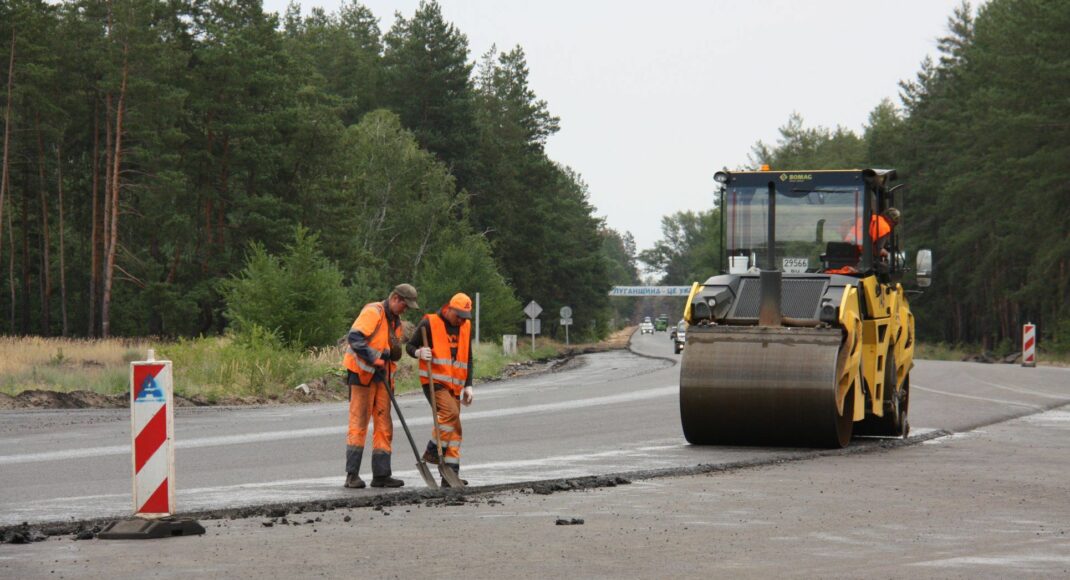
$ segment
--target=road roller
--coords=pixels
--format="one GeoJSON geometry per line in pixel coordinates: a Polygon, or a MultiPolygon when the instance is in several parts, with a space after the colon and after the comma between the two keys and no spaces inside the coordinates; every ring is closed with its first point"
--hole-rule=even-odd
{"type": "MultiPolygon", "coordinates": [[[[719,172],[722,244],[720,274],[693,285],[683,315],[689,325],[681,364],[680,405],[683,431],[688,443],[702,445],[756,445],[839,448],[848,445],[854,435],[906,437],[909,431],[910,374],[915,343],[914,320],[902,281],[908,270],[900,230],[904,197],[893,169],[774,171],[764,167],[759,171],[719,172]]],[[[919,250],[912,278],[918,286],[928,286],[931,274],[931,251],[919,250]]]]}

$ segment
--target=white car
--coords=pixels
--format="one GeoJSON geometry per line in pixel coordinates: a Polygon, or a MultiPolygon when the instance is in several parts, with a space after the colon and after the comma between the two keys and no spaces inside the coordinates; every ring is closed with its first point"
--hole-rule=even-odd
{"type": "Polygon", "coordinates": [[[647,316],[639,326],[640,334],[653,334],[655,330],[652,322],[650,318],[647,316]]]}

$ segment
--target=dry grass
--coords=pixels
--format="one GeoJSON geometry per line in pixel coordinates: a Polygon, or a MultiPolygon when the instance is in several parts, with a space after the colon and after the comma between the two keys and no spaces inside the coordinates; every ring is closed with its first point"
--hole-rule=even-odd
{"type": "Polygon", "coordinates": [[[0,337],[0,392],[13,394],[30,389],[44,389],[58,391],[88,390],[109,394],[121,392],[126,388],[129,361],[143,359],[154,343],[145,339],[84,340],[55,338],[25,337],[0,337]]]}
{"type": "MultiPolygon", "coordinates": [[[[300,384],[331,376],[344,377],[341,351],[335,347],[301,351],[285,348],[268,337],[242,339],[226,336],[189,339],[166,342],[143,339],[87,340],[0,337],[0,392],[13,396],[30,389],[65,392],[86,391],[109,395],[125,392],[129,387],[129,362],[145,359],[149,348],[155,348],[157,359],[174,361],[175,394],[215,402],[239,398],[278,398],[300,384]]],[[[499,375],[508,364],[536,359],[547,359],[595,345],[573,345],[569,350],[561,343],[539,337],[534,354],[527,343],[521,342],[517,355],[505,356],[497,343],[483,343],[475,346],[477,380],[499,375]]],[[[415,360],[405,355],[402,359],[396,378],[399,392],[418,388],[415,360]]],[[[626,330],[607,342],[626,344],[626,330]]]]}

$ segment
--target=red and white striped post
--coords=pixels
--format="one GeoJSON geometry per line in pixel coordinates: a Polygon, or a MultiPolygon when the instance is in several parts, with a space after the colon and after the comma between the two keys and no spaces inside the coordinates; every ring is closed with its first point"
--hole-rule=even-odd
{"type": "Polygon", "coordinates": [[[133,477],[133,499],[135,516],[157,518],[169,516],[175,512],[174,475],[173,386],[172,361],[154,361],[154,350],[149,350],[148,361],[131,362],[131,402],[133,477]]]}
{"type": "Polygon", "coordinates": [[[205,534],[205,529],[197,521],[186,518],[175,518],[175,490],[173,398],[173,377],[171,361],[155,361],[154,351],[150,348],[147,361],[132,362],[130,373],[130,393],[132,441],[133,503],[135,518],[111,522],[96,536],[101,539],[146,539],[205,534]]]}
{"type": "Polygon", "coordinates": [[[1023,324],[1022,343],[1022,367],[1036,367],[1036,328],[1034,324],[1030,323],[1023,324]]]}

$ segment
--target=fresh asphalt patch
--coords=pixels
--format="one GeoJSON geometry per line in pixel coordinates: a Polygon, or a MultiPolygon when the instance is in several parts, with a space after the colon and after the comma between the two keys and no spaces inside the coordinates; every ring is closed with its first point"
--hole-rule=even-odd
{"type": "MultiPolygon", "coordinates": [[[[562,492],[614,487],[648,479],[722,473],[828,457],[875,453],[917,444],[953,434],[945,430],[933,430],[903,438],[858,438],[846,449],[816,450],[784,456],[767,457],[720,463],[625,472],[603,475],[509,483],[485,486],[471,486],[460,489],[417,489],[382,492],[367,489],[354,492],[351,497],[337,499],[294,502],[180,513],[175,516],[203,520],[270,518],[264,526],[271,527],[285,518],[307,512],[323,512],[344,509],[369,508],[380,511],[387,508],[421,504],[430,507],[454,506],[494,502],[494,495],[515,491],[540,495],[562,492]]],[[[51,536],[71,535],[73,539],[92,539],[114,517],[30,525],[26,523],[0,527],[0,541],[7,543],[26,543],[44,540],[51,536]]]]}

